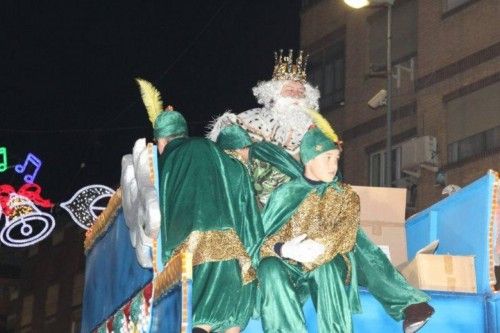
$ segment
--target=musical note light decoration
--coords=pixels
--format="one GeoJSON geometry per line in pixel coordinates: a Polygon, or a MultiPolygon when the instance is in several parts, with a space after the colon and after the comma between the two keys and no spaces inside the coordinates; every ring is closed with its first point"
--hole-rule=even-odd
{"type": "Polygon", "coordinates": [[[8,166],[7,161],[7,148],[5,147],[0,147],[0,173],[5,171],[6,170],[8,166]]]}
{"type": "Polygon", "coordinates": [[[41,161],[38,157],[31,153],[28,153],[26,158],[23,164],[17,164],[15,167],[15,171],[20,174],[24,173],[29,166],[30,165],[31,165],[35,168],[34,169],[31,173],[27,173],[23,178],[26,183],[33,183],[42,165],[41,161]]]}
{"type": "Polygon", "coordinates": [[[83,187],[74,194],[72,198],[67,201],[60,204],[60,207],[64,208],[69,214],[75,223],[84,229],[88,230],[92,225],[94,221],[105,208],[105,207],[96,205],[104,198],[110,198],[115,192],[114,190],[106,186],[97,184],[83,187]]]}

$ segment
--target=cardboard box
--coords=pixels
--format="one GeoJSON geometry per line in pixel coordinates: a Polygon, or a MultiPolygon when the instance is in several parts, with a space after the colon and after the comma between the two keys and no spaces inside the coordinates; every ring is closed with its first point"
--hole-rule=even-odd
{"type": "Polygon", "coordinates": [[[407,261],[405,222],[406,196],[406,189],[402,188],[393,188],[352,186],[353,190],[360,196],[361,208],[361,227],[372,241],[376,244],[382,246],[388,246],[390,255],[388,257],[394,265],[398,265],[407,261]]]}
{"type": "Polygon", "coordinates": [[[442,291],[463,292],[476,293],[477,291],[474,261],[474,256],[437,255],[433,254],[439,241],[435,241],[419,251],[414,259],[409,263],[400,266],[400,271],[407,279],[411,285],[420,289],[442,291]]]}

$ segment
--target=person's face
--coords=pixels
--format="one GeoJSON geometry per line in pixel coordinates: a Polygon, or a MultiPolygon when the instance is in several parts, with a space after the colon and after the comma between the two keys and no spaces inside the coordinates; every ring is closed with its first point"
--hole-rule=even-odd
{"type": "Polygon", "coordinates": [[[295,81],[286,81],[283,86],[281,90],[280,95],[283,97],[288,97],[297,99],[301,99],[305,97],[305,88],[303,84],[299,82],[295,81]]]}
{"type": "Polygon", "coordinates": [[[312,180],[326,182],[331,182],[334,178],[337,172],[338,166],[338,161],[340,157],[340,152],[338,149],[334,149],[325,152],[317,156],[305,164],[306,171],[305,176],[312,180]]]}

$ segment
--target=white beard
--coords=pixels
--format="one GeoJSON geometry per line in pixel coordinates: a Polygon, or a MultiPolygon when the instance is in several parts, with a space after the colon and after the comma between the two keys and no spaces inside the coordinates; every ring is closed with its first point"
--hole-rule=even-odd
{"type": "Polygon", "coordinates": [[[275,103],[271,110],[272,110],[278,122],[281,126],[293,128],[302,128],[305,126],[309,127],[311,124],[311,119],[307,113],[307,105],[305,99],[298,99],[287,97],[279,97],[275,102],[275,103]]]}

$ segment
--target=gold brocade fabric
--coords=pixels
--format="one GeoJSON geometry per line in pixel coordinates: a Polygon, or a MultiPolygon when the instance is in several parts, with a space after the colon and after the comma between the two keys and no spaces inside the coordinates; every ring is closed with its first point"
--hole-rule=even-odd
{"type": "Polygon", "coordinates": [[[191,232],[184,242],[174,251],[173,256],[179,253],[187,251],[193,254],[193,266],[209,262],[222,261],[234,259],[238,260],[240,266],[242,279],[244,284],[251,282],[256,278],[256,273],[251,264],[251,260],[238,236],[234,230],[230,229],[226,230],[198,231],[191,232]]]}
{"type": "Polygon", "coordinates": [[[192,255],[188,252],[182,252],[170,258],[169,262],[165,266],[162,272],[155,277],[153,281],[154,292],[153,293],[155,301],[159,299],[174,285],[180,281],[187,280],[192,280],[192,255]]]}
{"type": "Polygon", "coordinates": [[[313,270],[323,264],[332,260],[336,255],[350,252],[354,247],[356,240],[356,236],[360,221],[360,211],[359,196],[347,185],[343,185],[340,192],[330,187],[326,191],[322,197],[313,190],[301,204],[290,220],[277,232],[266,239],[261,249],[261,257],[277,256],[274,250],[275,243],[283,243],[303,234],[307,234],[308,238],[317,241],[325,246],[325,252],[313,262],[303,264],[304,270],[309,271],[313,270]]]}

